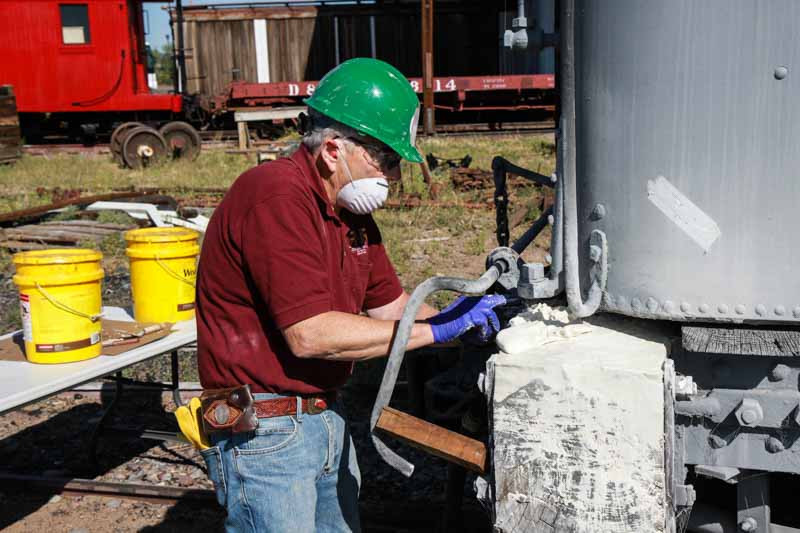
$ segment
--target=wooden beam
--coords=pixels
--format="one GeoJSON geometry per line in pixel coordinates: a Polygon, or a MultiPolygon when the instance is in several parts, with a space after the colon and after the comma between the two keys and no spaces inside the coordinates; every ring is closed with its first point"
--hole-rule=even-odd
{"type": "Polygon", "coordinates": [[[237,122],[238,142],[239,150],[247,150],[249,147],[249,134],[248,125],[246,121],[237,122]]]}
{"type": "Polygon", "coordinates": [[[433,31],[434,13],[433,0],[421,0],[421,31],[422,41],[421,45],[422,55],[423,101],[423,116],[421,117],[423,122],[423,130],[426,135],[435,135],[434,102],[434,89],[433,85],[434,69],[433,31]]]}
{"type": "Polygon", "coordinates": [[[716,354],[743,355],[780,356],[787,357],[800,355],[800,331],[788,329],[788,324],[782,330],[780,326],[773,326],[768,329],[755,329],[721,325],[715,326],[682,326],[682,345],[685,350],[693,352],[716,354]]]}
{"type": "Polygon", "coordinates": [[[375,428],[411,446],[461,466],[471,471],[483,474],[486,470],[487,452],[486,445],[482,442],[449,430],[389,407],[385,407],[382,411],[375,428]]]}

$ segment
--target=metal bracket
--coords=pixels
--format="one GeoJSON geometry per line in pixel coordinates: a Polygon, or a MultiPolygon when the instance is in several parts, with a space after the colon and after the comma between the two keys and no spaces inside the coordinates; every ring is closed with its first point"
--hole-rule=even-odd
{"type": "Polygon", "coordinates": [[[739,468],[707,465],[695,465],[694,470],[697,475],[721,480],[729,484],[736,484],[739,480],[742,471],[739,468]]]}
{"type": "Polygon", "coordinates": [[[166,210],[158,210],[154,204],[144,203],[113,202],[107,201],[99,201],[89,205],[86,209],[90,211],[115,210],[124,212],[133,218],[141,220],[149,220],[157,227],[180,226],[195,230],[200,232],[205,233],[209,220],[207,217],[198,214],[195,218],[183,218],[176,211],[166,210]]]}
{"type": "Polygon", "coordinates": [[[487,269],[499,261],[503,262],[507,268],[497,281],[504,289],[509,290],[517,287],[520,279],[520,265],[521,261],[518,253],[510,247],[496,247],[488,256],[486,262],[487,269]]]}

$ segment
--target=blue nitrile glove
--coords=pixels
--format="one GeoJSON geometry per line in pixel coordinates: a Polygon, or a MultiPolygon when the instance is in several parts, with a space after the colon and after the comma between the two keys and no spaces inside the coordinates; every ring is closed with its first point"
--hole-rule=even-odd
{"type": "Polygon", "coordinates": [[[500,321],[492,308],[506,303],[506,297],[494,294],[481,297],[466,297],[462,296],[458,298],[441,312],[428,320],[431,325],[435,343],[444,343],[454,340],[474,327],[479,327],[479,337],[482,341],[486,342],[493,333],[500,330],[500,321]]]}

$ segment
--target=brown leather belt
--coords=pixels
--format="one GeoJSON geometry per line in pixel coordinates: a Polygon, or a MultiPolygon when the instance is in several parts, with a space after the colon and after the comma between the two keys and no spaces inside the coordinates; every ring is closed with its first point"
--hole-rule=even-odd
{"type": "MultiPolygon", "coordinates": [[[[253,404],[257,418],[269,418],[282,416],[293,415],[297,413],[297,397],[282,397],[278,398],[263,400],[256,400],[253,404]]],[[[328,409],[336,399],[336,394],[332,394],[321,396],[313,396],[301,399],[301,409],[302,413],[311,415],[318,414],[328,409]]]]}

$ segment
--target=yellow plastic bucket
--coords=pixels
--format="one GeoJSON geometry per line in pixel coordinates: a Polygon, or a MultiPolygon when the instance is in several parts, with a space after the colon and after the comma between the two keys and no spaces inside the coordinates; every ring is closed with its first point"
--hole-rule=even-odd
{"type": "Polygon", "coordinates": [[[16,273],[13,279],[19,290],[21,319],[22,317],[25,349],[28,360],[35,363],[65,363],[93,358],[101,354],[101,281],[104,275],[101,265],[102,253],[87,249],[47,249],[17,253],[12,258],[16,268],[16,273]]]}
{"type": "Polygon", "coordinates": [[[135,320],[142,322],[176,322],[193,318],[195,306],[195,284],[197,264],[197,258],[200,248],[198,243],[199,233],[189,229],[177,227],[166,228],[146,228],[131,230],[125,233],[127,244],[126,253],[130,260],[131,284],[135,320]]]}

